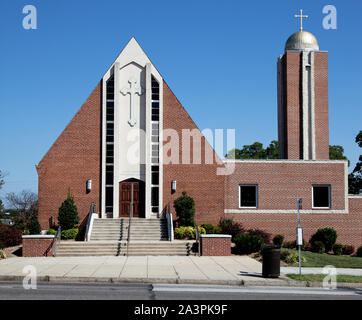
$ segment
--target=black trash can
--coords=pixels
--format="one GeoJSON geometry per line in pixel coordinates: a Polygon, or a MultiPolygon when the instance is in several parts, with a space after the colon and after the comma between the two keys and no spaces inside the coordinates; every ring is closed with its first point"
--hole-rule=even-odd
{"type": "Polygon", "coordinates": [[[280,275],[280,248],[279,246],[271,245],[265,245],[262,251],[262,276],[265,278],[278,278],[280,275]]]}

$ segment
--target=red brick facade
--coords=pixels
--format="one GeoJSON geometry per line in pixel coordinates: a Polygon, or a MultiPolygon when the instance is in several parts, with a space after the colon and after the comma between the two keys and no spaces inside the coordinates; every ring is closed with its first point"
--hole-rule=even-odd
{"type": "Polygon", "coordinates": [[[314,62],[315,66],[314,70],[315,74],[315,125],[316,147],[316,159],[329,159],[329,132],[328,109],[328,52],[314,52],[314,62]]]}
{"type": "MultiPolygon", "coordinates": [[[[286,159],[303,159],[302,148],[302,137],[303,133],[301,112],[302,108],[301,101],[302,89],[301,77],[302,67],[302,52],[298,51],[287,51],[282,58],[283,82],[283,110],[284,118],[283,120],[285,148],[284,153],[286,159]]],[[[314,114],[315,118],[315,159],[325,160],[329,159],[329,134],[328,111],[328,52],[314,52],[314,84],[315,110],[314,114]]]]}
{"type": "Polygon", "coordinates": [[[98,209],[100,202],[101,160],[101,83],[99,83],[74,117],[37,166],[39,181],[38,189],[39,201],[39,222],[42,229],[47,229],[53,224],[57,224],[58,210],[62,203],[66,198],[69,187],[78,208],[81,223],[89,212],[91,202],[95,202],[98,209]],[[92,179],[92,192],[86,193],[86,180],[92,179]]]}
{"type": "Polygon", "coordinates": [[[37,238],[24,237],[22,241],[22,256],[25,257],[35,257],[52,256],[54,247],[53,242],[54,238],[50,237],[41,237],[37,238]]]}
{"type": "Polygon", "coordinates": [[[286,159],[300,159],[300,110],[300,52],[293,52],[289,51],[285,53],[284,64],[284,74],[285,72],[284,85],[285,104],[284,106],[286,129],[286,139],[285,137],[286,145],[286,159]]]}
{"type": "Polygon", "coordinates": [[[331,185],[331,210],[345,210],[345,167],[346,163],[343,161],[336,162],[330,161],[326,162],[308,161],[272,161],[246,161],[235,162],[235,173],[225,177],[226,181],[225,186],[225,209],[239,209],[239,197],[238,186],[241,184],[254,184],[258,185],[258,210],[296,210],[297,198],[303,198],[303,210],[312,210],[312,185],[331,185]]]}
{"type": "Polygon", "coordinates": [[[235,221],[242,223],[245,228],[257,228],[267,231],[273,235],[280,234],[284,235],[287,240],[295,240],[296,236],[297,216],[297,198],[303,198],[303,205],[301,219],[305,241],[309,240],[312,234],[322,227],[334,227],[338,234],[337,242],[344,244],[351,244],[357,247],[362,245],[362,197],[347,197],[348,210],[345,210],[346,194],[345,164],[340,162],[336,163],[332,161],[325,162],[279,161],[271,161],[249,162],[236,162],[236,170],[233,175],[226,177],[225,201],[226,217],[233,217],[235,221]],[[239,184],[258,184],[258,207],[254,209],[245,209],[239,208],[239,199],[238,188],[239,184]],[[313,184],[329,184],[331,188],[331,209],[312,209],[312,188],[313,184]]]}
{"type": "Polygon", "coordinates": [[[213,235],[202,235],[201,238],[201,255],[204,256],[230,256],[231,254],[231,236],[213,237],[213,235]]]}
{"type": "MultiPolygon", "coordinates": [[[[180,164],[168,164],[163,166],[163,188],[164,192],[163,196],[164,208],[169,201],[172,207],[174,200],[181,195],[184,190],[195,200],[195,207],[196,211],[195,218],[196,223],[210,223],[217,224],[224,209],[224,176],[220,175],[216,175],[216,170],[221,167],[215,163],[220,160],[217,155],[212,149],[204,137],[202,137],[201,150],[201,164],[192,164],[193,158],[190,159],[191,164],[182,164],[182,149],[181,145],[182,129],[198,129],[193,121],[164,81],[164,119],[163,126],[165,130],[171,128],[177,131],[180,138],[179,159],[180,164]],[[205,148],[209,148],[212,152],[214,156],[214,164],[205,164],[205,148]],[[171,180],[177,180],[177,191],[171,195],[171,180]]],[[[190,145],[190,150],[193,150],[193,145],[191,140],[190,145]]]]}

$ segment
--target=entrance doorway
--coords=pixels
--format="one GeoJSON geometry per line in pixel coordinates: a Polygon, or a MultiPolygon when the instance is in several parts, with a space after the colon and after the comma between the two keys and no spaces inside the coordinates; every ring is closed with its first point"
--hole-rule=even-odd
{"type": "Polygon", "coordinates": [[[130,211],[132,195],[132,184],[133,186],[133,217],[140,217],[145,218],[145,184],[143,181],[135,179],[128,179],[119,183],[119,216],[122,217],[130,217],[130,211]]]}

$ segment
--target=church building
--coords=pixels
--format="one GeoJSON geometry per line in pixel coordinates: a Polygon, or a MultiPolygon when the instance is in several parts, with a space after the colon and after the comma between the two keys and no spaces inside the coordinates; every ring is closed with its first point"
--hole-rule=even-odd
{"type": "Polygon", "coordinates": [[[173,93],[162,76],[133,37],[103,76],[82,106],[36,167],[39,178],[39,221],[44,231],[57,223],[58,210],[70,189],[78,209],[81,225],[86,225],[91,204],[95,203],[98,219],[115,219],[128,218],[130,214],[139,219],[162,219],[169,203],[173,213],[173,201],[185,191],[195,200],[195,219],[197,224],[208,223],[217,224],[222,217],[231,217],[247,228],[258,228],[273,234],[283,234],[287,240],[294,240],[297,221],[297,199],[303,199],[302,223],[306,240],[321,227],[334,227],[338,233],[338,242],[358,246],[362,244],[362,197],[348,195],[348,161],[329,160],[328,85],[328,51],[320,51],[317,39],[309,32],[301,30],[290,36],[285,45],[284,51],[277,60],[278,120],[279,160],[246,160],[220,159],[173,93]]]}

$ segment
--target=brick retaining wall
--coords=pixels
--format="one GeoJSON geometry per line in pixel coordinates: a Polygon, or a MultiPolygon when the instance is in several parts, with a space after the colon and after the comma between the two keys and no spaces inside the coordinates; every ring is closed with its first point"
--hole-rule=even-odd
{"type": "Polygon", "coordinates": [[[53,252],[53,249],[52,244],[55,236],[53,235],[38,235],[34,236],[23,236],[22,243],[23,244],[22,251],[22,256],[25,257],[35,257],[52,256],[53,252]]]}
{"type": "Polygon", "coordinates": [[[231,254],[231,236],[229,235],[201,235],[201,255],[204,256],[230,256],[231,254]]]}

